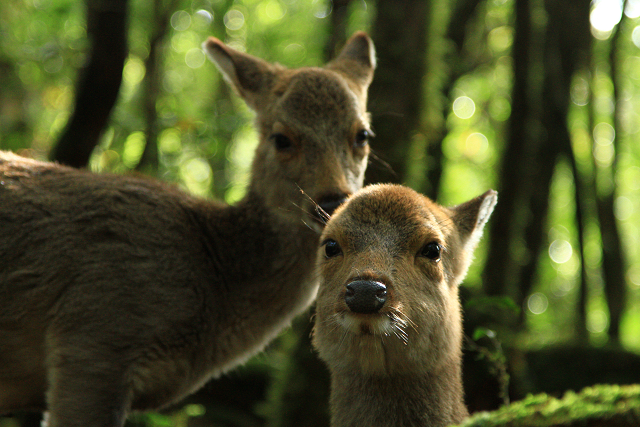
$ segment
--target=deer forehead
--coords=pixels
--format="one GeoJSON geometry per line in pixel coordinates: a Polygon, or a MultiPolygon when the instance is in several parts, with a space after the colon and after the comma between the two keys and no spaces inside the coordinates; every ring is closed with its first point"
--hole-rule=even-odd
{"type": "Polygon", "coordinates": [[[285,86],[275,90],[282,93],[276,106],[285,114],[285,119],[292,124],[298,123],[312,127],[320,125],[327,129],[350,127],[353,120],[360,118],[365,119],[362,105],[357,96],[337,73],[319,68],[301,69],[290,77],[285,86]]]}
{"type": "Polygon", "coordinates": [[[334,216],[325,230],[325,238],[334,238],[346,246],[346,250],[360,252],[374,248],[380,248],[395,256],[407,252],[412,252],[419,246],[434,240],[443,245],[451,232],[451,225],[444,211],[429,200],[410,189],[392,186],[385,186],[376,191],[363,191],[348,201],[334,216]]]}

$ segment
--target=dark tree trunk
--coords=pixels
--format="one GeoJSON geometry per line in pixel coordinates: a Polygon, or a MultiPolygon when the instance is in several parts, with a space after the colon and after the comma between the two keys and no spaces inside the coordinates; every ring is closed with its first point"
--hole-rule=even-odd
{"type": "Polygon", "coordinates": [[[515,75],[509,142],[504,155],[500,178],[501,192],[501,202],[492,219],[490,258],[485,271],[484,283],[485,289],[489,295],[510,294],[521,307],[532,288],[545,235],[544,230],[548,210],[550,185],[559,154],[572,149],[567,125],[571,79],[575,72],[588,57],[590,36],[584,37],[589,34],[589,4],[579,0],[559,2],[545,1],[548,19],[545,29],[543,56],[544,75],[541,86],[531,87],[527,73],[530,67],[531,55],[524,52],[531,43],[529,4],[527,0],[517,0],[516,5],[516,37],[513,48],[515,75]],[[540,93],[540,112],[533,109],[534,89],[540,93]]]}
{"type": "MultiPolygon", "coordinates": [[[[611,187],[605,194],[600,194],[596,201],[602,239],[603,256],[602,261],[602,270],[605,287],[604,287],[609,313],[609,328],[608,332],[610,340],[615,344],[619,343],[621,317],[625,307],[626,286],[624,258],[618,225],[614,212],[615,188],[611,187]]],[[[619,137],[622,127],[622,118],[620,92],[621,85],[618,68],[618,43],[622,20],[612,34],[610,42],[610,73],[613,83],[614,99],[613,125],[615,133],[615,137],[613,141],[613,157],[610,174],[615,181],[617,166],[617,157],[619,146],[619,137]]],[[[627,3],[623,1],[623,6],[627,3]]]]}
{"type": "Polygon", "coordinates": [[[136,169],[145,172],[157,171],[159,162],[158,155],[158,137],[160,132],[156,107],[159,94],[161,75],[161,61],[164,43],[169,27],[169,20],[176,7],[176,1],[171,2],[168,6],[162,8],[163,0],[154,0],[153,7],[153,20],[152,33],[149,45],[149,54],[145,61],[146,72],[143,82],[143,94],[142,98],[143,108],[143,116],[145,120],[145,134],[146,138],[144,150],[136,169]]]}
{"type": "Polygon", "coordinates": [[[423,102],[422,85],[426,67],[427,24],[429,5],[429,1],[421,0],[399,0],[376,2],[377,13],[373,27],[372,37],[376,44],[378,63],[374,79],[369,91],[369,108],[372,114],[373,130],[377,136],[372,144],[373,152],[371,163],[367,171],[367,182],[402,182],[404,176],[412,138],[419,126],[423,102]],[[381,159],[383,163],[377,162],[376,158],[381,159]]]}
{"type": "Polygon", "coordinates": [[[526,178],[527,164],[532,158],[530,151],[535,143],[534,132],[539,123],[531,106],[533,101],[531,97],[533,90],[529,76],[532,59],[532,48],[531,6],[529,0],[515,0],[515,34],[512,50],[514,72],[512,92],[512,103],[506,147],[503,154],[502,163],[498,181],[500,203],[496,207],[490,224],[489,242],[492,256],[488,258],[484,271],[483,286],[487,295],[515,295],[516,283],[512,283],[518,276],[519,265],[530,256],[521,250],[513,250],[512,245],[516,237],[520,237],[523,216],[529,214],[514,215],[514,212],[521,212],[521,206],[526,200],[526,189],[531,185],[526,178]]]}
{"type": "Polygon", "coordinates": [[[625,306],[626,284],[624,265],[621,244],[617,222],[614,212],[614,192],[597,198],[597,203],[598,217],[600,225],[602,242],[602,269],[604,281],[604,287],[609,313],[609,328],[608,332],[610,341],[615,344],[619,344],[620,324],[623,310],[625,306]]]}
{"type": "Polygon", "coordinates": [[[571,141],[567,123],[570,101],[571,80],[575,72],[586,65],[590,50],[590,28],[589,19],[590,5],[581,0],[559,2],[547,0],[545,4],[548,15],[548,20],[546,28],[544,58],[544,75],[542,88],[542,120],[544,131],[538,156],[539,163],[534,171],[532,182],[533,193],[528,206],[531,213],[531,220],[525,228],[524,238],[531,254],[535,254],[523,265],[519,282],[518,302],[522,304],[531,290],[537,268],[537,256],[541,251],[548,208],[550,184],[558,155],[564,151],[571,150],[571,141]]]}
{"type": "Polygon", "coordinates": [[[84,167],[88,164],[91,153],[97,144],[108,121],[119,91],[122,79],[122,72],[127,53],[126,25],[127,7],[127,0],[87,0],[87,32],[92,44],[86,66],[82,69],[76,91],[76,98],[74,111],[67,125],[50,156],[52,160],[75,167],[84,167]]]}
{"type": "Polygon", "coordinates": [[[324,62],[327,62],[335,58],[340,49],[346,42],[348,35],[346,34],[347,28],[349,6],[352,0],[332,0],[332,10],[329,19],[330,17],[329,39],[325,46],[324,53],[324,62]]]}
{"type": "Polygon", "coordinates": [[[588,202],[594,199],[595,193],[595,182],[580,171],[573,150],[569,149],[565,154],[569,157],[575,184],[574,198],[576,207],[576,217],[577,235],[579,247],[580,265],[580,283],[575,322],[575,334],[580,343],[585,343],[588,341],[587,320],[588,283],[589,269],[585,257],[585,237],[586,223],[585,218],[593,213],[592,204],[588,202]]]}

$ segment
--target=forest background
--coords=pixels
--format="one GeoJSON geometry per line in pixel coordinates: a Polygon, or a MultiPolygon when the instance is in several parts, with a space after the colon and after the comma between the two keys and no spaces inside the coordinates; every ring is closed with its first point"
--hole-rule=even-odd
{"type": "MultiPolygon", "coordinates": [[[[368,101],[376,136],[366,182],[401,182],[445,204],[457,204],[492,188],[499,190],[499,202],[463,288],[467,337],[465,385],[471,410],[488,409],[538,390],[557,393],[599,382],[640,383],[640,102],[640,0],[396,0],[84,0],[3,0],[0,4],[0,148],[41,159],[50,159],[99,172],[125,173],[135,170],[172,182],[199,196],[235,202],[243,195],[256,138],[251,112],[229,89],[199,46],[211,34],[237,49],[289,67],[323,65],[357,29],[368,31],[377,47],[378,66],[368,101]]],[[[304,316],[266,351],[241,369],[207,385],[204,390],[172,411],[138,418],[132,422],[144,425],[222,425],[227,426],[326,425],[326,373],[308,347],[309,316],[304,316]]],[[[18,425],[18,419],[0,419],[0,426],[18,425]]]]}

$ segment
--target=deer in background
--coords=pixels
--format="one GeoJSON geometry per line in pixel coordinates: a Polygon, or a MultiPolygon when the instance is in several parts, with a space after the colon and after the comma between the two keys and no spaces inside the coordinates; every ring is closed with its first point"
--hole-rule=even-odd
{"type": "Polygon", "coordinates": [[[323,231],[318,258],[319,287],[312,343],[331,372],[331,427],[442,427],[462,421],[468,414],[464,404],[461,374],[462,323],[458,287],[466,274],[473,252],[497,200],[497,193],[492,190],[457,207],[445,208],[408,188],[395,185],[376,185],[367,187],[354,195],[334,213],[323,231]]]}
{"type": "Polygon", "coordinates": [[[122,426],[129,411],[160,408],[198,389],[204,382],[237,366],[262,349],[292,318],[310,305],[318,289],[312,270],[322,222],[314,217],[315,202],[328,213],[362,185],[369,151],[370,125],[366,109],[367,91],[375,67],[374,46],[367,35],[358,32],[349,40],[337,58],[322,68],[287,69],[231,49],[215,38],[208,38],[203,48],[229,83],[255,112],[259,138],[246,197],[233,206],[198,199],[170,185],[141,177],[96,174],[0,152],[0,413],[21,410],[47,410],[49,427],[93,427],[122,426]]]}

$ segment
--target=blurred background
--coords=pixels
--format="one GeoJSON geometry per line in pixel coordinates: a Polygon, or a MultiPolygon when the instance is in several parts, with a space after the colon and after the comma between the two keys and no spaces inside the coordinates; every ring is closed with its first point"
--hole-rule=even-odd
{"type": "MultiPolygon", "coordinates": [[[[353,31],[367,30],[377,47],[378,67],[368,96],[375,138],[366,182],[400,182],[448,205],[461,203],[491,188],[499,190],[499,201],[461,293],[465,312],[465,387],[470,410],[491,409],[532,392],[558,393],[596,383],[639,383],[640,375],[640,0],[365,0],[1,0],[0,5],[0,148],[38,159],[49,159],[98,172],[141,172],[174,183],[195,194],[233,203],[243,196],[257,135],[252,125],[252,112],[232,92],[199,47],[208,36],[216,36],[232,47],[289,67],[320,66],[333,57],[353,31]]],[[[309,346],[310,315],[303,316],[266,351],[241,368],[210,384],[188,400],[162,413],[133,416],[131,426],[327,426],[328,377],[309,346]]],[[[0,427],[38,425],[40,416],[26,415],[0,419],[0,427]]]]}

